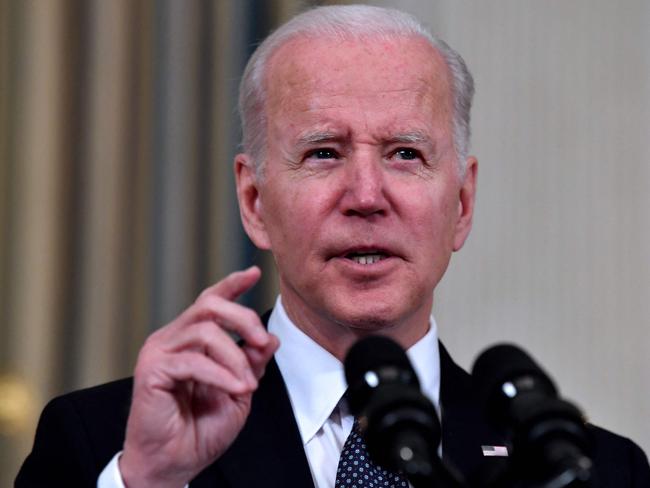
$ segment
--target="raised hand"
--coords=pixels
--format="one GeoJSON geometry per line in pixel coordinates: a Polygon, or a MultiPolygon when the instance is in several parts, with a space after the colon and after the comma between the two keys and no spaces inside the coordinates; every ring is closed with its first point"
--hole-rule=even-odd
{"type": "Polygon", "coordinates": [[[194,303],[173,321],[150,336],[140,351],[135,370],[133,398],[127,428],[124,450],[119,462],[120,471],[127,487],[182,487],[227,449],[241,430],[250,411],[251,398],[268,362],[279,345],[278,339],[266,331],[255,312],[233,301],[257,282],[261,274],[259,268],[254,267],[233,273],[203,292],[194,303]],[[228,332],[234,332],[246,342],[243,347],[238,346],[228,332]]]}

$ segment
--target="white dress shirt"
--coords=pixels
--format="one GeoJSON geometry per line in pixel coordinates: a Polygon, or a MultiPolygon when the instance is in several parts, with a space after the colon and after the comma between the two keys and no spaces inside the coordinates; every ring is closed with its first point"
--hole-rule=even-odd
{"type": "MultiPolygon", "coordinates": [[[[339,457],[353,424],[353,416],[349,413],[346,403],[342,398],[347,388],[342,363],[298,328],[289,318],[282,304],[279,296],[268,322],[268,331],[280,338],[280,346],[274,357],[287,388],[313,479],[315,488],[334,488],[339,457]]],[[[407,354],[418,376],[423,393],[428,396],[439,411],[440,367],[436,321],[431,315],[429,330],[422,339],[408,349],[407,354]]],[[[118,467],[118,452],[98,477],[97,488],[125,488],[118,467]]]]}
{"type": "MultiPolygon", "coordinates": [[[[340,402],[347,388],[342,363],[294,325],[287,315],[279,296],[268,322],[268,330],[280,338],[280,347],[274,356],[286,385],[314,482],[316,488],[334,488],[338,462],[344,444],[352,428],[353,417],[349,412],[345,401],[340,402]]],[[[439,410],[440,365],[436,322],[431,315],[429,329],[425,336],[407,350],[407,354],[419,378],[422,390],[439,410]]]]}

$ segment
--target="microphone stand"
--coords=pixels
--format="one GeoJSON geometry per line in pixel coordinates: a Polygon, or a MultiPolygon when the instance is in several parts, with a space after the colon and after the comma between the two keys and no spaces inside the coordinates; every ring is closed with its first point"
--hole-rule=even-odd
{"type": "Polygon", "coordinates": [[[407,475],[407,478],[414,488],[469,488],[459,477],[440,462],[438,462],[436,467],[427,473],[423,472],[407,475]]]}
{"type": "Polygon", "coordinates": [[[419,434],[407,431],[400,434],[391,449],[391,456],[394,461],[394,465],[404,474],[414,488],[470,488],[457,470],[440,459],[436,451],[432,451],[419,434]]]}

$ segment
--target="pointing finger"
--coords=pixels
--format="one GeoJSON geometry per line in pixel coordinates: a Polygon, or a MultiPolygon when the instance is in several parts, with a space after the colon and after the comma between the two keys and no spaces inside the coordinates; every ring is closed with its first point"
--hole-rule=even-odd
{"type": "Polygon", "coordinates": [[[197,301],[208,295],[216,295],[231,301],[236,299],[252,287],[259,279],[261,275],[261,270],[256,266],[252,266],[245,270],[233,272],[217,283],[202,292],[197,301]]]}

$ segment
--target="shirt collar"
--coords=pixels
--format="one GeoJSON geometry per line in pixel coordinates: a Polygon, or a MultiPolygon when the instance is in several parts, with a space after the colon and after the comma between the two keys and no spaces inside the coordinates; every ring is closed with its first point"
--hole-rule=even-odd
{"type": "MultiPolygon", "coordinates": [[[[268,330],[280,339],[280,346],[275,355],[275,359],[285,382],[303,443],[305,444],[319,431],[341,399],[347,388],[343,366],[341,362],[298,328],[289,318],[279,296],[268,322],[268,330]]],[[[436,322],[431,315],[429,332],[406,352],[419,378],[422,390],[438,409],[440,380],[440,365],[436,322]]]]}

